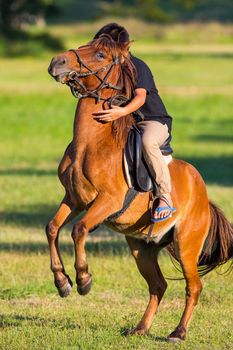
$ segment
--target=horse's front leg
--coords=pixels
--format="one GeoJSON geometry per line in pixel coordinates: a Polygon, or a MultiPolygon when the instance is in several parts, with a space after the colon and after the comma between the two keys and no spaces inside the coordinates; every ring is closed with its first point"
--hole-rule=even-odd
{"type": "Polygon", "coordinates": [[[65,269],[62,260],[59,250],[59,242],[58,244],[59,236],[59,230],[74,217],[78,212],[73,208],[71,203],[69,199],[65,196],[59,207],[58,211],[53,218],[46,227],[46,233],[48,240],[50,252],[51,269],[54,275],[54,282],[56,286],[61,297],[65,297],[69,295],[72,287],[72,282],[68,275],[65,273],[65,269]]]}
{"type": "Polygon", "coordinates": [[[92,279],[91,275],[88,271],[88,265],[86,260],[85,245],[86,240],[89,230],[96,225],[98,225],[104,221],[109,215],[121,208],[121,203],[116,202],[116,197],[111,197],[108,195],[99,195],[83,217],[83,218],[74,225],[72,233],[72,237],[74,242],[75,250],[75,263],[76,275],[77,289],[80,295],[85,295],[91,290],[92,279]]]}

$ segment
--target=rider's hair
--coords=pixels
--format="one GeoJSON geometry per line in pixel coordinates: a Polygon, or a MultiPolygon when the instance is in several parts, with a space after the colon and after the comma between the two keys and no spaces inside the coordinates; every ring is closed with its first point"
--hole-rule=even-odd
{"type": "Polygon", "coordinates": [[[123,43],[125,42],[129,42],[130,40],[128,31],[122,26],[121,26],[116,23],[109,23],[101,28],[95,35],[94,38],[95,39],[99,38],[102,34],[107,34],[111,36],[111,37],[114,41],[123,43]]]}

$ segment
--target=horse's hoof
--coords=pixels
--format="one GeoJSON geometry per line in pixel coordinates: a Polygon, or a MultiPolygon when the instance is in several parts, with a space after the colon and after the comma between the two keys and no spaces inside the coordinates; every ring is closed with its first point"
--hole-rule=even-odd
{"type": "Polygon", "coordinates": [[[185,340],[178,337],[170,337],[170,335],[167,339],[168,342],[173,343],[177,343],[182,341],[185,340]]]}
{"type": "Polygon", "coordinates": [[[186,332],[184,328],[182,327],[180,327],[178,328],[168,336],[167,340],[168,342],[175,343],[185,340],[186,336],[186,332]]]}
{"type": "Polygon", "coordinates": [[[59,288],[57,288],[60,296],[63,298],[68,296],[70,293],[72,289],[72,286],[68,280],[67,283],[63,286],[59,288]]]}
{"type": "Polygon", "coordinates": [[[77,290],[79,294],[84,296],[85,295],[89,293],[91,289],[92,285],[92,279],[91,274],[87,281],[83,284],[80,283],[80,280],[78,285],[77,283],[77,290]]]}
{"type": "Polygon", "coordinates": [[[148,332],[148,330],[144,328],[140,327],[134,327],[136,328],[129,329],[124,332],[124,335],[127,336],[139,335],[142,336],[146,335],[148,332]]]}

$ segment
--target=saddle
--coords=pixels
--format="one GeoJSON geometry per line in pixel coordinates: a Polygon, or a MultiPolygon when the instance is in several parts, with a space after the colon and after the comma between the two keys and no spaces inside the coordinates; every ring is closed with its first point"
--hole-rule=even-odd
{"type": "MultiPolygon", "coordinates": [[[[126,194],[124,202],[122,208],[108,217],[107,221],[113,222],[121,216],[128,208],[137,195],[141,192],[148,192],[153,191],[157,194],[159,193],[159,189],[153,178],[150,173],[142,152],[142,134],[135,124],[130,130],[128,138],[124,152],[124,167],[125,177],[128,184],[129,188],[126,194]]],[[[171,139],[171,135],[168,138],[160,148],[162,153],[164,157],[169,158],[168,162],[172,159],[171,155],[173,151],[170,145],[171,139]]]]}
{"type": "MultiPolygon", "coordinates": [[[[154,191],[159,194],[158,186],[155,181],[151,175],[148,167],[143,155],[142,148],[142,134],[136,123],[138,122],[144,120],[144,116],[139,109],[133,113],[133,115],[135,122],[130,131],[124,152],[124,168],[126,180],[128,184],[129,188],[134,188],[138,192],[147,192],[154,191]]],[[[108,108],[111,108],[111,105],[125,106],[129,101],[127,97],[123,95],[114,95],[108,102],[108,108]]],[[[171,155],[173,151],[170,144],[172,138],[170,134],[168,138],[160,148],[161,152],[165,158],[169,158],[168,162],[172,159],[171,155]]]]}
{"type": "MultiPolygon", "coordinates": [[[[150,173],[149,169],[143,155],[142,148],[142,134],[135,124],[131,129],[128,138],[124,153],[124,164],[125,174],[128,184],[130,183],[134,189],[139,192],[148,192],[152,191],[157,190],[157,186],[158,187],[150,173]]],[[[160,148],[163,156],[167,156],[171,155],[173,151],[170,145],[171,139],[171,134],[168,138],[160,148]]]]}

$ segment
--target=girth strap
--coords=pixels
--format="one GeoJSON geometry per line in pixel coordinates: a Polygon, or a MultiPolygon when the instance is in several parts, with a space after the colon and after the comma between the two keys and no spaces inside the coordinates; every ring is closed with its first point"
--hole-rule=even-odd
{"type": "Polygon", "coordinates": [[[114,213],[107,218],[107,221],[112,222],[113,222],[117,219],[122,215],[123,215],[125,211],[129,208],[130,205],[139,193],[139,192],[134,189],[135,188],[129,188],[127,192],[125,198],[122,208],[118,211],[114,213]]]}

